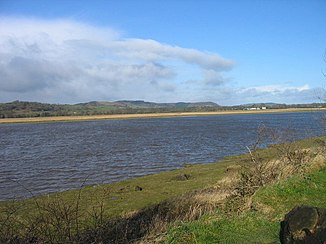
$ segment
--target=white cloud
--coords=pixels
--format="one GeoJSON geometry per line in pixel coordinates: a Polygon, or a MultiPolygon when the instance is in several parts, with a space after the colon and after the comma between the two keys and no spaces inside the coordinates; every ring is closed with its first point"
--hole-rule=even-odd
{"type": "Polygon", "coordinates": [[[113,42],[111,44],[112,49],[115,50],[116,54],[123,57],[127,58],[138,59],[142,59],[150,61],[158,60],[171,59],[178,59],[190,64],[194,64],[198,65],[204,69],[211,69],[217,71],[229,70],[234,66],[234,62],[225,59],[216,54],[212,53],[203,52],[193,49],[188,49],[175,46],[166,45],[153,40],[130,39],[126,40],[113,42]]]}
{"type": "Polygon", "coordinates": [[[120,33],[110,28],[94,26],[69,20],[47,20],[20,18],[0,17],[0,102],[16,100],[29,100],[46,102],[71,103],[94,100],[142,99],[150,101],[164,102],[183,101],[213,101],[224,105],[259,102],[299,103],[316,101],[316,92],[307,85],[298,86],[277,84],[244,88],[230,87],[230,80],[223,75],[234,67],[234,62],[224,58],[215,53],[165,44],[157,41],[123,37],[120,33]]]}
{"type": "Polygon", "coordinates": [[[309,85],[306,84],[302,86],[294,86],[282,85],[279,84],[275,85],[271,85],[263,86],[251,87],[243,89],[242,92],[246,92],[252,90],[253,90],[259,93],[265,93],[263,92],[275,94],[278,93],[282,93],[286,92],[293,91],[299,92],[308,90],[310,89],[309,85]]]}
{"type": "Polygon", "coordinates": [[[204,70],[204,81],[203,79],[204,84],[215,86],[219,86],[225,83],[226,81],[226,79],[218,72],[214,70],[210,69],[211,70],[204,70]]]}
{"type": "MultiPolygon", "coordinates": [[[[180,100],[189,100],[186,95],[180,97],[184,88],[180,85],[187,74],[172,64],[176,62],[183,66],[196,66],[200,71],[198,75],[202,75],[202,82],[198,82],[197,87],[214,86],[222,84],[225,80],[221,72],[230,70],[233,66],[233,61],[222,58],[217,54],[165,44],[153,40],[133,39],[124,38],[116,31],[109,28],[97,27],[82,23],[66,20],[47,20],[1,17],[0,22],[0,99],[4,101],[20,99],[54,102],[77,102],[91,100],[140,99],[159,101],[167,100],[171,97],[180,100]]],[[[190,89],[189,97],[195,90],[190,89]]]]}
{"type": "Polygon", "coordinates": [[[255,87],[243,88],[237,88],[233,89],[233,95],[229,97],[226,101],[230,104],[260,103],[268,102],[283,103],[293,104],[302,103],[307,103],[318,102],[318,98],[316,95],[319,88],[311,89],[308,84],[301,86],[292,86],[276,84],[276,85],[259,86],[255,87]]]}

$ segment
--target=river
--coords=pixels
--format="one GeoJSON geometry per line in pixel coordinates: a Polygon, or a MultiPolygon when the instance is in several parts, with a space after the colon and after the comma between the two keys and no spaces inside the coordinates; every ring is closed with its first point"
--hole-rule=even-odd
{"type": "Polygon", "coordinates": [[[291,129],[291,139],[302,139],[308,137],[321,135],[323,131],[320,122],[321,112],[300,112],[292,113],[254,114],[208,116],[121,120],[110,120],[79,122],[44,123],[32,124],[0,124],[0,200],[19,199],[52,192],[79,188],[86,179],[86,185],[109,183],[135,177],[179,168],[186,164],[199,164],[210,163],[220,160],[225,156],[234,155],[246,152],[246,146],[253,144],[257,137],[257,128],[262,125],[269,128],[286,129],[291,129]]]}

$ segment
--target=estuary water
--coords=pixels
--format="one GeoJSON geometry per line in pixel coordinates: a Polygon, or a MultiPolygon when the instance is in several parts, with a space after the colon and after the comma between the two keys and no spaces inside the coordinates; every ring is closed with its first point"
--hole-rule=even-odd
{"type": "Polygon", "coordinates": [[[116,120],[29,124],[12,124],[0,125],[0,200],[19,199],[52,192],[79,188],[86,179],[86,185],[109,183],[135,177],[179,168],[186,164],[199,164],[210,163],[220,160],[225,156],[234,155],[246,152],[246,146],[252,145],[257,138],[257,128],[263,125],[270,128],[285,129],[291,128],[291,139],[302,139],[308,137],[321,135],[323,131],[320,122],[322,112],[306,112],[304,113],[284,113],[183,117],[148,119],[116,120]]]}

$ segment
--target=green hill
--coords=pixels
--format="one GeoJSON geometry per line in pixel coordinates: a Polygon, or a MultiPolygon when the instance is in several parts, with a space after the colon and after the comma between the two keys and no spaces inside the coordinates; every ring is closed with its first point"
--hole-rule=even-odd
{"type": "Polygon", "coordinates": [[[122,101],[109,102],[103,101],[93,101],[85,103],[80,103],[71,105],[69,104],[52,104],[33,102],[15,101],[7,103],[0,103],[0,118],[9,118],[32,117],[64,116],[92,115],[113,114],[125,114],[144,113],[167,112],[181,112],[204,111],[213,111],[218,110],[220,106],[212,102],[187,103],[183,102],[175,103],[157,103],[141,101],[142,100],[132,101],[124,100],[122,101]]]}

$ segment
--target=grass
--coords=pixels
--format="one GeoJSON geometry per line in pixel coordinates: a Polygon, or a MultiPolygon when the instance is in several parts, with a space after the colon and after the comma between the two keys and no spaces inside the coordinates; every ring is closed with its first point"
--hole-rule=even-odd
{"type": "Polygon", "coordinates": [[[170,228],[167,235],[166,242],[169,243],[279,243],[280,222],[284,217],[286,213],[296,206],[301,205],[309,205],[319,207],[326,208],[326,166],[316,172],[303,176],[295,176],[285,181],[258,190],[253,199],[253,209],[249,211],[241,213],[240,215],[232,215],[226,214],[220,211],[205,216],[196,221],[180,224],[170,228]]]}
{"type": "Polygon", "coordinates": [[[232,110],[228,111],[208,112],[179,112],[159,113],[137,114],[125,114],[103,115],[76,116],[66,116],[44,117],[22,118],[8,118],[0,119],[0,124],[17,123],[33,123],[56,122],[81,121],[101,120],[120,119],[152,118],[172,117],[183,116],[202,116],[217,115],[240,114],[248,114],[271,113],[294,112],[304,112],[326,110],[323,108],[293,108],[289,109],[273,109],[254,111],[232,110]]]}
{"type": "Polygon", "coordinates": [[[279,222],[273,222],[256,213],[250,212],[252,213],[246,213],[239,216],[223,217],[217,215],[206,216],[197,221],[184,224],[173,228],[169,230],[166,242],[169,243],[219,243],[227,244],[242,243],[272,243],[278,240],[279,222]]]}
{"type": "Polygon", "coordinates": [[[299,205],[310,205],[323,208],[326,208],[326,167],[325,167],[316,172],[303,177],[295,176],[287,181],[271,186],[265,188],[257,192],[254,199],[256,206],[257,210],[263,213],[270,218],[278,221],[282,219],[285,213],[291,210],[294,206],[299,205]]]}

